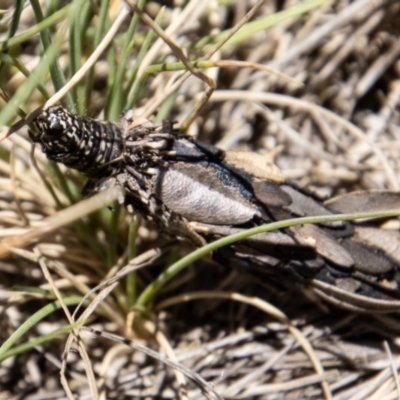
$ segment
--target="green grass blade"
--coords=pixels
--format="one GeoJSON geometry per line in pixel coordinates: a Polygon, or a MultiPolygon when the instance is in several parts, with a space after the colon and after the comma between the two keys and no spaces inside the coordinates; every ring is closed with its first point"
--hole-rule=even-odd
{"type": "Polygon", "coordinates": [[[69,201],[70,204],[75,204],[78,200],[78,198],[74,196],[74,195],[63,172],[60,169],[59,165],[55,162],[51,162],[50,165],[54,175],[55,175],[58,181],[63,192],[67,197],[69,201]]]}
{"type": "MultiPolygon", "coordinates": [[[[0,348],[0,362],[4,359],[5,352],[9,350],[16,342],[34,326],[40,321],[52,313],[62,308],[60,301],[56,301],[47,305],[38,311],[25,321],[3,344],[0,348]]],[[[72,296],[67,298],[63,299],[64,303],[68,306],[80,304],[82,297],[78,296],[72,296]]]]}
{"type": "Polygon", "coordinates": [[[11,47],[19,45],[30,39],[35,35],[53,26],[57,23],[62,20],[67,16],[70,9],[70,5],[68,5],[56,12],[52,15],[31,27],[26,30],[20,34],[4,41],[0,43],[0,51],[3,51],[11,47]]]}
{"type": "Polygon", "coordinates": [[[25,1],[23,0],[17,0],[13,15],[13,17],[9,26],[9,27],[7,35],[7,40],[8,40],[14,36],[18,28],[19,23],[21,14],[24,8],[24,5],[25,1]]]}
{"type": "MultiPolygon", "coordinates": [[[[8,32],[7,35],[7,41],[14,36],[18,28],[19,23],[20,21],[20,17],[24,7],[24,1],[22,0],[17,0],[13,15],[13,17],[9,26],[8,32]]],[[[0,64],[0,74],[3,67],[3,61],[1,61],[0,64]]],[[[3,49],[3,53],[6,53],[8,49],[4,50],[3,49]]]]}
{"type": "MultiPolygon", "coordinates": [[[[108,69],[106,94],[107,93],[111,93],[112,88],[114,81],[114,77],[116,73],[115,62],[115,57],[114,50],[113,46],[109,46],[106,53],[108,69]]],[[[104,110],[105,118],[107,120],[109,120],[108,115],[106,110],[104,110]]]]}
{"type": "MultiPolygon", "coordinates": [[[[57,58],[50,63],[50,72],[54,86],[57,91],[61,89],[66,83],[65,77],[62,71],[59,63],[57,58]]],[[[37,21],[39,23],[44,20],[42,11],[38,0],[31,0],[31,4],[37,21]]],[[[49,30],[45,29],[40,32],[43,48],[47,51],[51,45],[51,36],[49,30]]],[[[62,101],[63,105],[71,110],[75,111],[74,103],[70,94],[67,94],[62,101]]],[[[74,11],[74,8],[76,8],[76,4],[70,10],[74,11]]]]}
{"type": "MultiPolygon", "coordinates": [[[[128,261],[132,260],[137,254],[136,241],[139,225],[140,225],[138,216],[133,216],[129,227],[128,240],[128,261]]],[[[137,275],[135,271],[133,271],[127,275],[126,280],[126,291],[127,295],[128,307],[131,308],[135,303],[137,299],[137,275]]]]}
{"type": "Polygon", "coordinates": [[[29,341],[22,344],[14,347],[7,351],[1,352],[0,357],[0,362],[10,357],[25,353],[30,350],[34,349],[36,347],[51,341],[59,337],[69,333],[73,330],[73,327],[69,325],[58,329],[48,334],[37,337],[29,340],[29,341]]]}
{"type": "MultiPolygon", "coordinates": [[[[131,109],[135,104],[135,89],[131,89],[136,79],[141,63],[147,52],[153,40],[155,33],[152,29],[147,34],[143,43],[141,47],[133,69],[128,75],[128,82],[125,91],[124,98],[128,99],[126,106],[127,109],[131,109]],[[131,91],[132,90],[132,96],[128,96],[131,91]]],[[[159,24],[163,15],[164,9],[165,8],[161,8],[155,19],[155,24],[159,24]]],[[[135,86],[139,85],[137,82],[135,86]]]]}
{"type": "MultiPolygon", "coordinates": [[[[147,81],[148,77],[152,74],[158,73],[166,71],[173,71],[186,70],[186,68],[182,62],[178,62],[176,63],[170,63],[156,64],[148,66],[138,80],[132,92],[132,94],[128,102],[128,108],[132,108],[136,104],[139,99],[147,81]]],[[[211,68],[216,67],[215,63],[205,60],[207,61],[197,61],[190,63],[196,68],[211,68]]]]}
{"type": "Polygon", "coordinates": [[[176,99],[178,95],[178,91],[176,91],[169,96],[165,99],[165,100],[161,105],[154,122],[157,124],[161,123],[165,120],[169,118],[172,109],[175,103],[176,99]]]}
{"type": "Polygon", "coordinates": [[[24,83],[24,84],[19,87],[14,95],[7,104],[6,103],[0,113],[0,126],[8,125],[14,118],[20,105],[25,104],[37,86],[38,82],[43,82],[49,70],[51,64],[57,57],[62,44],[62,39],[58,38],[47,50],[44,56],[41,60],[39,64],[24,83]]]}
{"type": "Polygon", "coordinates": [[[161,288],[166,283],[177,274],[191,264],[206,255],[218,249],[257,234],[285,228],[292,226],[307,224],[317,224],[340,221],[348,221],[367,218],[381,218],[396,217],[400,215],[400,210],[387,210],[389,211],[334,215],[305,217],[285,220],[271,223],[255,227],[239,233],[225,237],[208,244],[184,257],[180,260],[169,267],[154,281],[142,292],[135,305],[140,309],[149,305],[161,288]]]}
{"type": "MultiPolygon", "coordinates": [[[[108,9],[110,0],[101,0],[100,8],[98,17],[98,21],[95,26],[95,31],[93,43],[93,49],[96,49],[99,44],[104,33],[110,25],[108,18],[108,9]]],[[[86,109],[90,107],[91,101],[91,94],[93,90],[95,71],[96,65],[94,65],[89,71],[87,75],[85,83],[86,103],[86,109]]]]}
{"type": "MultiPolygon", "coordinates": [[[[25,77],[30,77],[31,73],[19,59],[11,56],[7,54],[0,52],[0,62],[6,64],[13,66],[19,70],[25,77]]],[[[47,91],[42,84],[38,81],[36,83],[36,88],[38,89],[45,99],[49,99],[49,95],[47,91]]]]}
{"type": "Polygon", "coordinates": [[[118,63],[116,70],[115,78],[112,84],[111,89],[110,95],[107,103],[106,112],[107,118],[114,121],[117,120],[122,111],[122,110],[125,105],[126,101],[123,97],[123,90],[125,78],[126,67],[131,50],[132,46],[132,41],[139,19],[137,15],[134,15],[129,26],[128,31],[125,37],[123,46],[121,54],[121,58],[118,63]]]}
{"type": "MultiPolygon", "coordinates": [[[[285,20],[291,18],[304,14],[332,1],[333,0],[311,0],[302,2],[288,9],[281,11],[269,16],[247,23],[225,43],[223,47],[243,42],[258,32],[267,30],[285,20]]],[[[200,49],[209,44],[215,44],[222,40],[229,33],[229,29],[213,36],[207,36],[188,46],[193,49],[200,49]]]]}
{"type": "MultiPolygon", "coordinates": [[[[69,65],[70,69],[70,75],[73,76],[80,69],[82,61],[83,50],[86,40],[86,33],[90,20],[93,15],[90,3],[86,2],[83,7],[79,16],[73,22],[71,27],[69,40],[70,44],[70,49],[69,53],[70,61],[69,65]]],[[[84,82],[80,80],[71,90],[72,94],[77,104],[77,110],[79,114],[85,114],[85,89],[84,82]]]]}
{"type": "Polygon", "coordinates": [[[121,205],[117,203],[112,206],[111,220],[108,226],[108,244],[109,244],[107,253],[108,257],[107,263],[110,269],[117,261],[117,257],[118,251],[117,253],[118,241],[118,232],[119,220],[121,213],[121,205]]]}
{"type": "MultiPolygon", "coordinates": [[[[106,114],[108,119],[113,121],[117,120],[126,104],[126,100],[123,96],[124,92],[124,85],[126,68],[131,51],[133,37],[136,31],[139,20],[138,14],[134,14],[125,37],[122,50],[121,57],[118,63],[115,78],[111,87],[110,97],[106,109],[106,114]]],[[[146,0],[139,0],[138,7],[142,11],[146,3],[146,0]]]]}

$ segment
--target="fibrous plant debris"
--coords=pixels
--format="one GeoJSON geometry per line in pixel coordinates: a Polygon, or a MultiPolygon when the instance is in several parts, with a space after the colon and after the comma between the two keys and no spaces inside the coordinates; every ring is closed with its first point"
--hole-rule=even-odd
{"type": "MultiPolygon", "coordinates": [[[[399,58],[398,32],[399,4],[395,1],[364,2],[360,1],[309,2],[307,11],[297,2],[265,2],[250,22],[214,56],[224,60],[241,60],[268,65],[305,84],[301,87],[252,68],[223,68],[203,71],[216,79],[217,89],[189,130],[189,134],[227,150],[251,150],[263,155],[275,150],[277,164],[287,178],[324,199],[357,190],[384,189],[399,190],[398,142],[399,58]],[[291,17],[262,28],[277,11],[282,17],[291,8],[291,17]]],[[[223,398],[335,398],[340,399],[397,398],[397,314],[375,315],[346,312],[303,294],[301,286],[283,280],[279,286],[242,270],[232,270],[206,258],[169,282],[162,290],[148,319],[131,310],[131,281],[127,279],[105,297],[97,311],[97,319],[89,321],[92,328],[126,337],[163,353],[198,374],[223,398]]],[[[128,219],[116,205],[112,211],[105,209],[95,217],[87,217],[77,226],[64,226],[24,249],[15,249],[0,264],[2,298],[1,341],[8,339],[19,326],[54,297],[48,292],[33,293],[32,288],[49,289],[37,262],[51,270],[55,286],[69,298],[64,301],[72,306],[81,300],[70,295],[83,294],[127,264],[128,219]],[[9,290],[18,284],[19,293],[9,290]]],[[[208,395],[183,375],[137,351],[131,353],[126,346],[92,336],[83,340],[93,374],[86,376],[82,350],[67,353],[66,379],[72,392],[81,399],[97,392],[108,398],[203,398],[208,395]]],[[[64,187],[54,181],[57,170],[46,169],[44,157],[37,151],[34,159],[55,193],[53,197],[29,159],[30,146],[24,130],[2,142],[0,219],[3,239],[45,226],[46,217],[54,216],[58,209],[76,198],[82,177],[61,169],[66,179],[64,187]]],[[[65,398],[59,379],[65,336],[39,343],[34,341],[68,323],[64,312],[53,312],[33,326],[18,343],[30,343],[35,346],[1,362],[0,385],[3,398],[65,398]]],[[[202,59],[218,33],[235,25],[256,2],[245,1],[227,5],[192,1],[185,5],[173,3],[165,9],[160,22],[170,37],[188,52],[190,59],[202,59]]],[[[112,93],[133,95],[126,83],[131,77],[128,72],[122,88],[111,85],[116,67],[112,62],[124,56],[121,45],[130,25],[128,20],[119,29],[111,50],[99,59],[90,79],[71,93],[80,113],[113,120],[130,101],[116,107],[112,93]],[[92,89],[82,101],[85,84],[92,89]]],[[[204,82],[192,76],[180,86],[173,99],[163,100],[160,118],[183,121],[205,88],[204,82]]],[[[149,77],[139,102],[135,102],[134,117],[150,116],[180,72],[163,72],[149,77]]],[[[142,266],[135,278],[139,292],[154,280],[160,271],[189,250],[185,246],[152,253],[132,265],[132,269],[142,266]]],[[[52,25],[73,44],[73,32],[85,32],[80,60],[87,58],[97,43],[90,34],[103,14],[89,5],[81,14],[89,17],[80,26],[65,33],[61,25],[52,25]]],[[[12,4],[2,18],[3,42],[12,34],[13,38],[36,23],[32,7],[26,7],[14,28],[9,28],[16,11],[12,4]]],[[[18,47],[18,58],[30,71],[40,59],[39,35],[32,35],[18,47]]],[[[143,60],[138,77],[150,63],[177,62],[168,47],[157,38],[143,60]]],[[[5,63],[1,75],[2,90],[11,98],[28,79],[5,63]]],[[[157,230],[145,223],[138,228],[137,255],[158,247],[157,230]]],[[[64,42],[57,57],[69,80],[78,67],[72,64],[71,47],[64,42]]],[[[19,107],[27,112],[44,102],[38,90],[26,97],[19,91],[19,107]]],[[[125,3],[114,2],[105,14],[112,22],[125,3]]],[[[135,46],[126,59],[127,72],[132,70],[139,48],[135,46]]],[[[158,3],[149,3],[145,10],[154,19],[160,9],[158,3]]],[[[141,24],[136,40],[146,41],[146,26],[141,24]]],[[[56,92],[49,79],[42,88],[51,93],[56,92]]],[[[386,227],[399,229],[394,219],[386,227]]],[[[6,121],[4,105],[0,120],[6,121]]]]}

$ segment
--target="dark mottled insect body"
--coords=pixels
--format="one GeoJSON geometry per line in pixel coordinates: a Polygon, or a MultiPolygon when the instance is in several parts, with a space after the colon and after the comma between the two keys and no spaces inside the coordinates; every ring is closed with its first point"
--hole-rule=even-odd
{"type": "MultiPolygon", "coordinates": [[[[128,120],[122,126],[73,115],[60,107],[52,107],[41,114],[36,121],[40,134],[32,137],[33,141],[39,143],[49,159],[59,162],[85,173],[90,179],[88,189],[92,192],[103,190],[111,184],[121,185],[125,191],[124,203],[155,222],[162,231],[171,237],[190,240],[197,245],[268,222],[298,217],[400,208],[400,193],[386,191],[354,192],[322,203],[307,192],[284,180],[283,176],[268,157],[246,152],[225,152],[178,134],[168,122],[156,127],[148,123],[129,126],[128,120]]],[[[400,232],[383,230],[377,221],[365,221],[360,223],[341,222],[316,225],[295,226],[276,232],[265,233],[221,250],[215,255],[220,261],[260,270],[268,276],[289,276],[313,287],[314,292],[335,304],[362,311],[385,311],[400,310],[400,232]]]]}
{"type": "Polygon", "coordinates": [[[41,115],[37,118],[35,122],[40,132],[39,136],[32,136],[34,141],[40,143],[44,151],[49,159],[85,173],[89,178],[98,178],[108,174],[112,174],[114,166],[113,161],[121,157],[123,146],[122,130],[117,125],[110,122],[103,122],[88,118],[84,118],[73,114],[59,106],[55,106],[43,111],[41,115]]]}

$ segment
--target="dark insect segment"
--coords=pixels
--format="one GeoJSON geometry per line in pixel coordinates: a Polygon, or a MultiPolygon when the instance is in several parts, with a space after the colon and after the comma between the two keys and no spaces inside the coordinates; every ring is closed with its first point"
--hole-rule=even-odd
{"type": "Polygon", "coordinates": [[[43,150],[49,159],[64,164],[69,167],[80,171],[92,178],[96,178],[102,176],[106,173],[112,173],[113,167],[113,161],[117,159],[122,153],[123,143],[122,133],[120,127],[110,122],[103,122],[88,118],[84,118],[73,114],[59,106],[55,106],[43,111],[41,115],[36,119],[35,123],[41,133],[37,136],[32,136],[33,140],[41,144],[43,150]]]}
{"type": "MultiPolygon", "coordinates": [[[[306,191],[283,179],[283,175],[269,159],[254,153],[223,151],[178,134],[168,122],[156,127],[149,123],[129,125],[126,119],[122,125],[99,121],[74,115],[60,107],[52,107],[41,114],[36,123],[40,134],[31,138],[40,145],[48,158],[83,172],[89,177],[89,195],[116,184],[125,189],[125,196],[121,201],[154,222],[167,237],[189,240],[197,245],[265,223],[297,217],[389,209],[400,209],[400,193],[385,191],[369,191],[350,193],[323,203],[306,191]]],[[[214,256],[223,263],[260,271],[266,279],[288,277],[309,285],[320,296],[336,304],[357,310],[389,311],[400,308],[400,232],[382,229],[377,221],[364,221],[360,223],[340,222],[328,224],[295,226],[276,232],[265,233],[220,250],[214,256]]]]}

